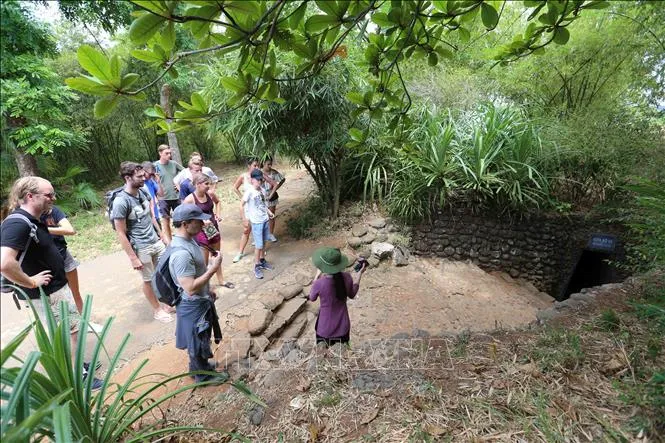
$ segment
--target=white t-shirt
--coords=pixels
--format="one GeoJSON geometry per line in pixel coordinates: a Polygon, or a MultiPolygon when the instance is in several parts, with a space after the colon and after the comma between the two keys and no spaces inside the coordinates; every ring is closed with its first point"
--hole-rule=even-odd
{"type": "MultiPolygon", "coordinates": [[[[176,175],[173,180],[174,184],[179,187],[182,181],[188,179],[192,180],[192,175],[189,168],[185,168],[176,175]]],[[[219,182],[219,177],[215,175],[211,168],[203,166],[201,172],[210,178],[213,184],[219,182]]]]}
{"type": "Polygon", "coordinates": [[[245,214],[251,223],[255,224],[267,222],[269,220],[268,209],[266,203],[266,197],[263,191],[252,188],[245,191],[242,200],[244,203],[245,214]]]}

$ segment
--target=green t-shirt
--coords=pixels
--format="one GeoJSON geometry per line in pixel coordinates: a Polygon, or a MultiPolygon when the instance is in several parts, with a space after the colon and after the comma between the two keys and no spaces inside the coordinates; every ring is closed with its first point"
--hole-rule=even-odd
{"type": "Polygon", "coordinates": [[[179,164],[173,161],[169,161],[166,165],[162,164],[157,160],[154,164],[156,171],[160,176],[161,184],[164,191],[164,200],[177,200],[179,197],[178,193],[175,189],[173,180],[179,171],[183,170],[183,167],[179,164]]]}

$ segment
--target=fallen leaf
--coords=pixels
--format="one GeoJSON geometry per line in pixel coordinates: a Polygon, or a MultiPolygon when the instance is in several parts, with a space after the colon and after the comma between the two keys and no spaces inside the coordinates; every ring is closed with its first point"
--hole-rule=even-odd
{"type": "Polygon", "coordinates": [[[428,424],[424,427],[425,432],[432,436],[440,436],[445,434],[446,430],[440,426],[428,424]]]}

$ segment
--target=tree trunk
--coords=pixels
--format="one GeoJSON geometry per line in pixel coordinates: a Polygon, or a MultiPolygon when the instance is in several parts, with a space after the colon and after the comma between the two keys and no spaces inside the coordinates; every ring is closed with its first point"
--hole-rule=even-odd
{"type": "Polygon", "coordinates": [[[14,154],[20,177],[31,176],[39,176],[39,170],[34,156],[30,154],[22,152],[15,148],[14,154]]]}
{"type": "MultiPolygon", "coordinates": [[[[171,89],[168,84],[164,84],[160,91],[160,104],[164,111],[167,117],[166,122],[170,124],[173,120],[171,111],[170,102],[171,89]]],[[[182,159],[175,132],[168,131],[167,136],[168,144],[172,152],[172,160],[182,165],[182,159]]]]}

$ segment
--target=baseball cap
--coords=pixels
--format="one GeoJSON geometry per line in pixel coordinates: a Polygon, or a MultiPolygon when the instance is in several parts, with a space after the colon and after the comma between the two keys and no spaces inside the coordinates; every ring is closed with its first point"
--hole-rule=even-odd
{"type": "Polygon", "coordinates": [[[208,220],[212,217],[209,214],[203,213],[201,209],[197,206],[193,204],[181,204],[174,210],[172,214],[172,218],[174,222],[179,222],[191,220],[208,220]]]}
{"type": "Polygon", "coordinates": [[[250,173],[250,177],[253,179],[259,180],[263,180],[263,172],[259,169],[255,169],[250,173]]]}

